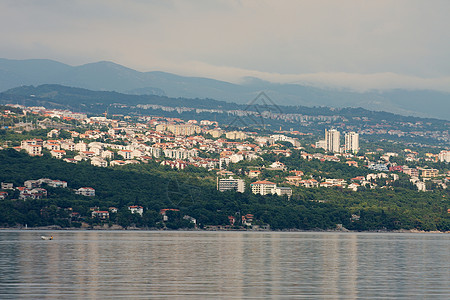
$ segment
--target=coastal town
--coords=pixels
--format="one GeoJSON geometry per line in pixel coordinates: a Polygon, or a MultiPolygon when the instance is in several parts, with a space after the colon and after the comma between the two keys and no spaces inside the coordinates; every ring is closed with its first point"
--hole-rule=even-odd
{"type": "MultiPolygon", "coordinates": [[[[98,168],[119,168],[127,165],[155,163],[173,170],[192,170],[201,168],[215,180],[216,189],[221,192],[231,191],[242,194],[247,190],[260,195],[275,195],[289,199],[299,193],[299,188],[331,188],[348,190],[354,192],[370,189],[393,189],[401,181],[416,190],[424,192],[447,189],[450,179],[450,152],[448,148],[434,149],[434,153],[413,151],[406,146],[396,153],[379,148],[371,151],[360,148],[360,137],[364,138],[369,132],[355,128],[351,131],[341,132],[335,128],[326,128],[322,137],[316,137],[296,131],[274,131],[266,133],[226,128],[216,121],[174,118],[159,116],[141,116],[137,117],[112,115],[94,116],[63,110],[11,105],[2,110],[3,118],[16,119],[13,126],[4,126],[2,130],[16,133],[13,140],[3,140],[1,149],[11,148],[35,157],[47,155],[70,164],[88,163],[98,168]],[[328,172],[308,166],[306,162],[346,170],[342,172],[328,172]],[[20,133],[33,132],[39,129],[44,136],[20,139],[20,133]],[[309,167],[302,169],[300,161],[309,167]],[[34,120],[27,122],[27,117],[34,120]],[[306,142],[301,138],[307,136],[306,142]]],[[[15,186],[3,177],[0,199],[17,199],[22,200],[47,198],[47,190],[40,185],[67,188],[68,183],[57,179],[30,178],[21,186],[15,186]]],[[[101,220],[108,220],[111,213],[117,212],[117,208],[111,207],[104,211],[94,206],[91,210],[91,217],[101,220]]],[[[72,187],[75,194],[94,198],[96,190],[92,187],[72,187]]],[[[126,206],[130,212],[142,215],[144,208],[136,204],[126,206]]],[[[248,214],[238,221],[247,226],[252,226],[253,214],[248,214]]],[[[235,216],[229,216],[230,225],[234,226],[236,222],[235,216]]],[[[70,211],[70,218],[79,218],[79,213],[70,211]]],[[[183,216],[192,223],[196,225],[195,217],[183,216]]],[[[166,210],[174,208],[166,208],[159,213],[167,219],[166,210]]],[[[402,136],[403,132],[388,132],[402,136]]]]}

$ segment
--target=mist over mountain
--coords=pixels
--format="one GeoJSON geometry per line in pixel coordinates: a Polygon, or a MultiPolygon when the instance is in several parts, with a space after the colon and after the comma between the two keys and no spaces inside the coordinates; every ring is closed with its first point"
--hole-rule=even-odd
{"type": "Polygon", "coordinates": [[[319,88],[305,85],[273,83],[254,78],[246,78],[241,85],[207,78],[181,76],[158,71],[146,72],[141,72],[110,62],[104,61],[77,66],[72,66],[55,61],[42,59],[18,60],[0,59],[0,92],[23,85],[58,84],[100,91],[112,91],[135,95],[151,95],[190,98],[206,98],[239,103],[247,103],[254,99],[259,92],[263,91],[276,103],[280,105],[325,106],[338,107],[362,107],[370,110],[385,111],[405,115],[424,117],[431,117],[450,120],[450,93],[427,90],[408,90],[400,89],[381,91],[359,92],[347,90],[319,88]]]}

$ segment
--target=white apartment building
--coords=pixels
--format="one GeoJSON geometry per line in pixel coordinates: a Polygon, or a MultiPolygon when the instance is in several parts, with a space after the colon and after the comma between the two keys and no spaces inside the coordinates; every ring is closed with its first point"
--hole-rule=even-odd
{"type": "Polygon", "coordinates": [[[192,157],[196,157],[199,155],[198,154],[197,150],[193,149],[189,150],[181,148],[177,149],[164,149],[163,152],[165,157],[173,159],[187,159],[192,157]]]}
{"type": "Polygon", "coordinates": [[[265,195],[272,194],[272,190],[276,188],[276,184],[272,182],[265,180],[261,181],[258,181],[251,184],[252,193],[255,194],[265,195]]]}
{"type": "Polygon", "coordinates": [[[353,153],[357,153],[359,150],[359,134],[354,132],[349,132],[345,134],[345,152],[353,153]]]}
{"type": "Polygon", "coordinates": [[[444,162],[450,162],[450,151],[446,150],[442,150],[438,155],[438,157],[439,161],[444,162]]]}
{"type": "Polygon", "coordinates": [[[330,129],[332,130],[325,130],[325,134],[326,148],[327,146],[326,150],[332,152],[336,153],[340,152],[340,132],[335,129],[330,129]]]}
{"type": "Polygon", "coordinates": [[[320,141],[316,142],[316,148],[322,148],[328,151],[332,152],[337,153],[341,152],[340,141],[340,132],[335,129],[331,129],[329,130],[325,129],[325,139],[320,141]]]}
{"type": "Polygon", "coordinates": [[[244,180],[240,179],[234,179],[234,178],[230,176],[229,178],[223,178],[219,179],[217,185],[217,189],[221,192],[229,190],[236,191],[242,193],[246,192],[245,191],[245,185],[244,180]]]}

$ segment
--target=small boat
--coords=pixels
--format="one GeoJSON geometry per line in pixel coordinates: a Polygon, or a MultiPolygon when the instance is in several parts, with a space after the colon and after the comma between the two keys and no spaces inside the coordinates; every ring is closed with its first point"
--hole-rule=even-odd
{"type": "Polygon", "coordinates": [[[49,236],[41,236],[41,239],[44,240],[53,240],[53,236],[47,237],[49,236]]]}

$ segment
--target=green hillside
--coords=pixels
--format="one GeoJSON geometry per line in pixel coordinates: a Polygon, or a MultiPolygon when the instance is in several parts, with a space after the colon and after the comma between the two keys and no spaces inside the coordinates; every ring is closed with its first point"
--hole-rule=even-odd
{"type": "Polygon", "coordinates": [[[85,163],[71,164],[47,157],[33,157],[11,150],[2,150],[0,154],[0,182],[12,182],[16,187],[31,179],[48,178],[67,181],[69,188],[55,188],[47,187],[49,197],[37,200],[13,200],[18,198],[18,191],[8,190],[9,196],[4,200],[0,200],[0,226],[33,226],[58,225],[63,227],[80,226],[81,221],[91,224],[103,223],[90,217],[90,207],[97,207],[101,210],[106,210],[112,206],[117,207],[120,211],[109,220],[110,224],[117,223],[125,227],[132,225],[149,228],[167,227],[172,228],[187,227],[191,225],[181,217],[188,215],[196,219],[200,227],[211,225],[227,225],[229,216],[239,217],[246,214],[254,214],[256,224],[269,224],[272,229],[334,229],[338,223],[349,229],[359,230],[402,229],[437,230],[450,231],[450,217],[446,209],[450,207],[450,194],[449,190],[423,193],[399,187],[392,190],[371,190],[356,192],[338,189],[302,189],[290,199],[274,196],[264,196],[254,195],[247,191],[243,194],[230,192],[221,193],[215,190],[215,175],[205,171],[187,169],[183,171],[172,170],[153,162],[143,165],[133,165],[111,168],[98,168],[85,163]],[[74,194],[73,189],[88,186],[96,189],[96,197],[86,197],[74,194]],[[169,222],[163,224],[159,211],[165,208],[176,208],[181,212],[174,212],[169,222]],[[127,205],[142,205],[145,211],[143,217],[133,215],[127,210],[127,205]],[[78,220],[74,220],[69,217],[69,212],[78,212],[82,217],[78,220]],[[359,216],[359,220],[351,220],[352,213],[359,216]]]}

